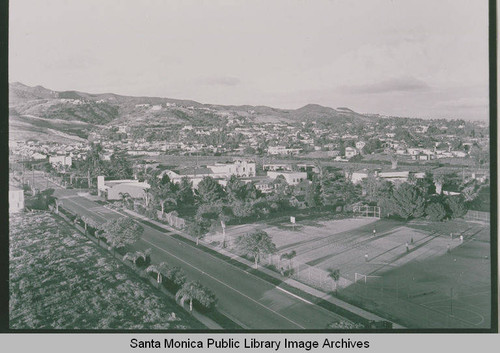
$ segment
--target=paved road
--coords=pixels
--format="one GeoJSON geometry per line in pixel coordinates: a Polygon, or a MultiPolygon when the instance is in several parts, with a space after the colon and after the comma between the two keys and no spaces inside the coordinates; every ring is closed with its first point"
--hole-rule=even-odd
{"type": "MultiPolygon", "coordinates": [[[[340,316],[305,300],[222,260],[201,250],[194,245],[175,239],[171,233],[164,233],[143,224],[145,231],[142,239],[134,245],[135,249],[152,249],[152,261],[157,262],[164,261],[172,265],[182,267],[189,279],[199,281],[213,291],[218,299],[218,309],[246,329],[324,329],[327,324],[335,321],[346,320],[340,316]]],[[[62,200],[64,207],[101,223],[111,218],[122,216],[84,197],[78,196],[76,190],[66,190],[58,188],[54,185],[56,189],[55,195],[62,200]]]]}

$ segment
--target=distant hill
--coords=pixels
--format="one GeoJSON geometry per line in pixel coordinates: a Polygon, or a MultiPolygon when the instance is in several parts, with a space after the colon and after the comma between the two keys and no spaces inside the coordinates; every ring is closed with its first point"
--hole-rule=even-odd
{"type": "Polygon", "coordinates": [[[55,91],[39,86],[32,87],[17,82],[9,84],[9,97],[10,119],[17,121],[22,118],[22,124],[34,124],[39,128],[42,120],[35,121],[35,118],[42,118],[45,125],[49,124],[53,129],[60,125],[63,132],[75,134],[80,137],[85,137],[86,133],[96,126],[114,124],[136,125],[153,124],[181,124],[204,125],[217,125],[232,118],[241,119],[251,122],[294,122],[333,121],[341,123],[354,122],[362,122],[373,118],[355,112],[347,108],[339,108],[335,109],[315,104],[310,104],[295,110],[280,109],[264,106],[231,106],[204,104],[195,101],[153,97],[139,97],[123,96],[111,93],[96,94],[74,91],[55,91]],[[87,123],[79,126],[69,132],[67,124],[59,124],[62,121],[87,123]]]}
{"type": "Polygon", "coordinates": [[[315,104],[309,104],[296,110],[294,110],[289,112],[289,119],[296,121],[323,121],[334,120],[340,123],[371,120],[370,118],[361,114],[355,112],[350,109],[346,108],[339,108],[335,109],[315,104]]]}
{"type": "Polygon", "coordinates": [[[41,86],[30,87],[18,82],[9,84],[9,101],[12,103],[41,99],[50,99],[57,98],[58,93],[54,91],[49,90],[41,86]]]}

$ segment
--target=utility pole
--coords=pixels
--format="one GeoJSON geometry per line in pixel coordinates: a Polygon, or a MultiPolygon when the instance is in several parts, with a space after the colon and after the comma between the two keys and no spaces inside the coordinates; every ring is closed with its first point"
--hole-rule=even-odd
{"type": "Polygon", "coordinates": [[[22,172],[21,177],[22,185],[24,185],[24,175],[25,171],[24,166],[24,158],[23,156],[21,160],[22,168],[22,172]]]}
{"type": "Polygon", "coordinates": [[[35,193],[35,178],[34,167],[32,164],[32,180],[33,196],[35,193]]]}
{"type": "Polygon", "coordinates": [[[450,288],[450,314],[453,315],[453,288],[450,288]]]}

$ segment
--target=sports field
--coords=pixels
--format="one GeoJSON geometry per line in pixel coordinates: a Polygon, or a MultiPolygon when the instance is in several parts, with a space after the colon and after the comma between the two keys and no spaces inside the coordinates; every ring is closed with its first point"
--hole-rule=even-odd
{"type": "Polygon", "coordinates": [[[332,288],[327,275],[327,269],[340,269],[341,276],[339,296],[409,327],[428,328],[488,328],[490,324],[490,260],[489,225],[459,220],[444,222],[408,222],[370,218],[352,218],[327,221],[298,221],[295,226],[287,222],[267,224],[263,223],[231,227],[226,232],[229,239],[256,229],[262,229],[272,236],[280,254],[295,252],[293,265],[296,270],[294,277],[321,289],[332,288]]]}

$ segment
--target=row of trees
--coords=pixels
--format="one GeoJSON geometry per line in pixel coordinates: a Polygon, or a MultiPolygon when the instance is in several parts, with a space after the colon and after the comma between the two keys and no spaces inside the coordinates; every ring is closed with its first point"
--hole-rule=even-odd
{"type": "MultiPolygon", "coordinates": [[[[164,262],[157,265],[150,265],[145,269],[147,273],[155,273],[158,284],[164,282],[165,287],[172,292],[176,294],[176,299],[183,301],[189,300],[191,312],[193,308],[193,301],[200,304],[203,308],[208,309],[212,308],[217,301],[215,295],[207,288],[203,286],[198,282],[188,281],[184,271],[180,267],[171,266],[164,262]]],[[[143,227],[128,217],[124,217],[110,220],[101,225],[95,225],[97,232],[96,237],[103,238],[115,254],[115,249],[121,249],[127,246],[136,243],[141,237],[144,231],[143,227]]],[[[128,260],[134,263],[136,266],[143,267],[149,264],[150,259],[151,250],[128,252],[123,256],[123,260],[128,260]]],[[[85,223],[91,223],[89,219],[85,219],[85,223]]]]}
{"type": "Polygon", "coordinates": [[[435,221],[440,221],[446,219],[458,218],[464,216],[467,210],[463,197],[459,195],[455,196],[433,195],[428,197],[417,187],[408,183],[403,183],[384,196],[379,203],[384,214],[387,216],[395,215],[406,220],[416,218],[420,218],[425,216],[429,219],[435,221]]]}
{"type": "Polygon", "coordinates": [[[269,194],[262,194],[253,183],[245,183],[234,175],[229,179],[226,186],[222,187],[216,180],[210,177],[204,177],[198,185],[197,190],[193,192],[192,184],[186,177],[178,184],[174,184],[166,175],[159,179],[157,173],[153,173],[148,180],[151,187],[149,191],[151,195],[152,207],[156,207],[163,212],[167,209],[179,209],[195,206],[196,210],[194,230],[201,228],[208,229],[214,222],[236,220],[240,221],[249,217],[260,217],[292,208],[290,201],[294,196],[305,195],[305,202],[309,207],[330,206],[355,202],[361,194],[361,189],[349,182],[342,173],[328,173],[314,178],[311,185],[305,182],[295,186],[288,185],[283,176],[278,176],[273,182],[273,192],[269,194]]]}
{"type": "Polygon", "coordinates": [[[311,184],[308,185],[305,195],[305,201],[308,207],[336,206],[339,205],[343,206],[357,202],[360,198],[362,193],[361,187],[355,185],[347,179],[343,173],[336,172],[332,173],[328,172],[320,172],[319,176],[314,174],[311,184]]]}
{"type": "Polygon", "coordinates": [[[216,297],[212,291],[197,281],[188,281],[184,271],[181,268],[169,265],[165,262],[162,262],[157,265],[151,265],[146,268],[146,272],[155,274],[158,285],[163,283],[164,287],[173,293],[175,293],[176,299],[182,302],[189,301],[190,312],[193,310],[193,302],[200,305],[202,309],[208,310],[214,307],[217,301],[216,297]]]}
{"type": "Polygon", "coordinates": [[[111,155],[107,161],[104,157],[104,150],[101,145],[92,143],[85,159],[81,160],[74,160],[72,166],[62,165],[53,165],[47,162],[42,165],[42,170],[60,178],[62,177],[65,183],[68,183],[78,187],[91,187],[96,184],[93,183],[99,175],[104,175],[110,179],[130,179],[133,175],[133,168],[131,163],[124,152],[118,152],[111,155]]]}
{"type": "Polygon", "coordinates": [[[430,173],[426,173],[423,179],[410,179],[406,182],[396,186],[390,182],[370,177],[363,180],[362,184],[366,193],[365,197],[368,202],[380,206],[385,216],[396,216],[406,220],[411,219],[425,217],[434,221],[462,217],[467,211],[470,204],[477,196],[480,188],[473,182],[468,185],[463,185],[459,186],[457,181],[452,178],[452,176],[443,175],[435,177],[430,173]],[[457,191],[462,190],[463,192],[459,195],[444,195],[442,191],[442,184],[450,186],[456,186],[457,191]],[[436,185],[439,185],[439,191],[436,185]]]}

